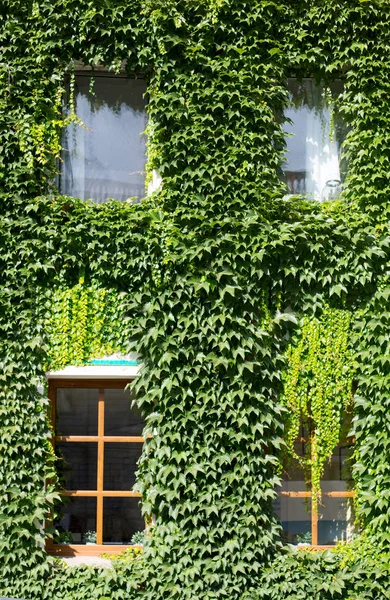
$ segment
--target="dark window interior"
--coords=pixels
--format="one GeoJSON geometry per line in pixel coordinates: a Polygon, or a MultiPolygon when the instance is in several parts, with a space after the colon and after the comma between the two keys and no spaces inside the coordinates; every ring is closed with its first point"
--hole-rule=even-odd
{"type": "Polygon", "coordinates": [[[103,383],[83,381],[83,387],[66,386],[66,381],[55,384],[51,382],[49,390],[55,417],[55,450],[57,457],[57,471],[61,488],[62,501],[55,524],[58,532],[54,543],[67,545],[98,544],[126,545],[131,543],[131,537],[135,532],[144,530],[145,522],[141,514],[140,494],[133,490],[136,479],[137,464],[141,455],[143,442],[142,432],[144,423],[138,410],[131,406],[132,397],[129,391],[124,389],[126,383],[103,383]],[[92,535],[94,542],[89,541],[92,535]]]}

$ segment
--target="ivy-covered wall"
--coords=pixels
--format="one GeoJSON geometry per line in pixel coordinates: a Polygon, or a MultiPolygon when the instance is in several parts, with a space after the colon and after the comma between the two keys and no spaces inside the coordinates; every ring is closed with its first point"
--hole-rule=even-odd
{"type": "MultiPolygon", "coordinates": [[[[389,3],[383,1],[297,0],[93,0],[7,0],[0,10],[0,273],[0,594],[32,598],[122,598],[214,600],[252,598],[386,598],[389,593],[390,459],[388,302],[390,129],[389,3]],[[138,401],[156,434],[146,442],[138,480],[145,512],[155,514],[156,525],[141,559],[110,572],[66,569],[53,565],[42,548],[42,523],[57,495],[45,396],[37,391],[48,365],[84,358],[96,350],[96,339],[85,333],[74,358],[60,331],[73,335],[61,316],[61,303],[70,301],[86,317],[90,289],[112,300],[105,320],[96,318],[102,347],[140,352],[144,366],[137,387],[138,401]],[[365,538],[336,555],[287,554],[280,544],[280,529],[271,508],[293,404],[283,400],[283,391],[301,339],[309,343],[304,324],[340,322],[324,315],[343,316],[346,327],[330,331],[342,343],[348,330],[348,363],[354,371],[357,507],[365,538]],[[75,59],[117,70],[125,60],[129,73],[143,73],[149,78],[149,167],[158,169],[164,181],[161,190],[138,205],[118,204],[93,205],[59,195],[51,189],[64,119],[61,114],[64,75],[75,59]],[[279,175],[284,138],[281,116],[288,101],[286,78],[292,74],[329,82],[338,77],[345,83],[338,109],[350,128],[344,150],[349,165],[342,200],[320,205],[297,197],[286,200],[279,175]]],[[[324,393],[322,407],[339,410],[347,391],[339,397],[324,393]]],[[[326,361],[316,367],[329,378],[326,361]]]]}

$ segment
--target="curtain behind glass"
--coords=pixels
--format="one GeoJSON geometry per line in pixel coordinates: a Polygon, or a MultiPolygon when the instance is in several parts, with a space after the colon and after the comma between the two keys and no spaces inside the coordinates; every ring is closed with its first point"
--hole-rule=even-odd
{"type": "Polygon", "coordinates": [[[62,142],[63,150],[63,166],[60,182],[61,192],[84,200],[90,199],[100,204],[111,197],[119,201],[124,201],[131,197],[139,199],[145,195],[146,138],[143,134],[147,120],[144,95],[146,91],[146,81],[112,76],[96,76],[92,95],[89,90],[91,79],[89,75],[78,75],[75,81],[75,110],[85,127],[73,123],[65,129],[62,142]]]}
{"type": "MultiPolygon", "coordinates": [[[[339,162],[339,151],[340,141],[336,130],[331,133],[331,110],[325,105],[322,88],[318,87],[312,79],[305,79],[299,83],[294,79],[288,79],[288,87],[293,105],[285,111],[285,117],[293,122],[284,124],[286,134],[286,157],[283,167],[289,194],[305,194],[308,198],[321,201],[331,199],[338,196],[341,184],[341,178],[339,162]]],[[[341,86],[336,84],[336,92],[341,93],[341,86]]]]}

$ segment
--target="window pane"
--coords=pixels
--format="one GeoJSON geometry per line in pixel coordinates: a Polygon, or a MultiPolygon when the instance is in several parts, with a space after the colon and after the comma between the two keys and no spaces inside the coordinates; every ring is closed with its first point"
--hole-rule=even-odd
{"type": "Polygon", "coordinates": [[[56,444],[56,448],[57,454],[60,458],[58,464],[58,475],[63,489],[70,490],[97,490],[97,443],[93,442],[81,443],[76,443],[70,442],[68,443],[60,443],[56,444]]]}
{"type": "MultiPolygon", "coordinates": [[[[324,467],[324,473],[322,477],[322,481],[329,482],[335,482],[346,481],[348,486],[345,485],[340,488],[335,485],[326,488],[330,491],[342,489],[344,490],[353,488],[352,469],[352,460],[354,449],[352,445],[340,444],[335,449],[330,460],[326,461],[324,467]]],[[[302,464],[294,457],[288,456],[284,458],[282,476],[284,482],[292,481],[290,482],[304,481],[307,474],[304,470],[302,464]]],[[[297,455],[307,459],[311,447],[303,440],[295,443],[294,450],[297,455]]],[[[300,489],[303,492],[307,487],[304,483],[300,489]]],[[[297,491],[296,487],[290,488],[297,491]]]]}
{"type": "Polygon", "coordinates": [[[58,388],[56,396],[56,435],[97,435],[98,431],[97,421],[98,417],[98,390],[86,388],[58,388]]]}
{"type": "MultiPolygon", "coordinates": [[[[326,482],[337,482],[344,481],[348,482],[350,489],[353,483],[351,470],[352,466],[352,457],[354,449],[352,446],[339,445],[335,450],[330,462],[326,462],[324,474],[322,479],[326,482]]],[[[333,488],[329,488],[329,491],[340,489],[336,486],[333,486],[333,488]]],[[[342,489],[348,489],[345,485],[342,489]]]]}
{"type": "Polygon", "coordinates": [[[108,543],[127,544],[131,543],[131,538],[134,533],[145,529],[145,523],[141,515],[140,502],[138,498],[104,498],[103,526],[103,543],[108,543]]]}
{"type": "Polygon", "coordinates": [[[63,498],[65,504],[62,508],[62,518],[55,523],[59,533],[55,542],[72,543],[82,544],[85,543],[84,534],[88,531],[96,532],[96,498],[90,497],[78,497],[74,498],[63,498]]]}
{"type": "MultiPolygon", "coordinates": [[[[331,111],[324,99],[324,89],[316,84],[312,79],[307,78],[299,82],[295,79],[288,79],[288,88],[293,105],[285,111],[285,117],[291,119],[292,123],[285,122],[284,127],[286,134],[286,156],[283,168],[289,194],[305,194],[310,198],[322,201],[337,198],[340,193],[343,180],[345,167],[340,165],[339,157],[341,144],[345,136],[345,128],[335,112],[331,117],[331,111]]],[[[337,97],[342,91],[342,84],[339,80],[331,84],[332,95],[337,97]]]]}
{"type": "Polygon", "coordinates": [[[62,141],[63,151],[63,170],[60,182],[61,192],[82,199],[92,199],[96,202],[105,202],[109,197],[123,202],[130,197],[144,197],[145,182],[146,138],[142,135],[147,123],[145,107],[146,81],[117,76],[95,76],[92,95],[90,91],[91,78],[89,74],[76,75],[75,88],[75,110],[85,127],[71,123],[64,132],[62,141]]]}
{"type": "MultiPolygon", "coordinates": [[[[303,491],[307,488],[306,487],[304,481],[304,471],[303,466],[296,457],[286,456],[283,462],[283,467],[282,476],[283,480],[287,482],[289,481],[300,482],[300,487],[294,487],[291,489],[303,491]]],[[[297,455],[303,458],[307,457],[308,445],[302,437],[301,440],[294,443],[294,450],[297,455]]]]}
{"type": "Polygon", "coordinates": [[[143,428],[143,421],[139,411],[130,407],[131,397],[129,390],[115,389],[105,389],[105,435],[114,436],[141,436],[143,428]]]}
{"type": "Polygon", "coordinates": [[[297,498],[279,495],[273,504],[274,510],[282,526],[282,537],[284,542],[293,544],[302,543],[311,543],[311,498],[297,498]]]}
{"type": "Polygon", "coordinates": [[[104,490],[131,490],[135,483],[135,474],[137,467],[137,463],[142,451],[142,443],[105,443],[104,479],[104,490]]]}
{"type": "Polygon", "coordinates": [[[318,522],[318,541],[319,545],[333,545],[340,541],[350,541],[354,530],[354,519],[353,498],[336,498],[323,496],[319,509],[318,522]]]}

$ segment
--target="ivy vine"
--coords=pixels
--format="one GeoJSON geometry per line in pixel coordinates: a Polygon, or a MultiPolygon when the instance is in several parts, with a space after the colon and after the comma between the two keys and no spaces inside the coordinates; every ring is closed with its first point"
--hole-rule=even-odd
{"type": "Polygon", "coordinates": [[[283,401],[288,409],[287,446],[290,454],[297,459],[306,472],[306,477],[311,486],[313,507],[317,510],[318,502],[321,498],[321,481],[326,461],[330,459],[335,448],[339,442],[343,415],[352,405],[352,387],[355,374],[354,357],[350,342],[351,332],[351,313],[345,310],[335,309],[326,306],[320,317],[303,317],[298,338],[287,351],[288,369],[284,376],[284,386],[283,401]],[[294,449],[294,445],[300,434],[303,421],[307,437],[307,457],[298,456],[294,449]]]}
{"type": "Polygon", "coordinates": [[[48,306],[48,320],[46,324],[49,351],[48,352],[49,361],[48,368],[55,370],[68,365],[79,365],[86,364],[89,360],[123,351],[123,312],[119,295],[114,290],[110,290],[100,287],[97,283],[85,284],[84,276],[80,276],[79,283],[71,287],[64,285],[57,287],[48,306]]]}
{"type": "Polygon", "coordinates": [[[389,4],[381,1],[165,0],[119,0],[114,3],[93,0],[8,0],[0,16],[0,273],[0,595],[32,598],[142,598],[146,600],[286,598],[293,584],[296,595],[337,598],[360,595],[373,600],[387,597],[389,576],[384,557],[390,542],[389,318],[387,273],[390,254],[389,218],[390,120],[389,4]],[[80,361],[117,347],[139,351],[144,366],[138,381],[138,401],[153,437],[145,443],[138,481],[145,511],[155,515],[154,533],[136,566],[113,572],[57,568],[43,550],[45,527],[56,493],[53,485],[43,486],[43,480],[54,481],[53,462],[48,450],[47,399],[39,391],[47,366],[80,361]],[[163,185],[152,197],[134,206],[111,203],[95,205],[59,195],[52,187],[64,118],[60,113],[64,76],[73,60],[115,71],[124,63],[129,75],[141,72],[149,79],[150,152],[148,169],[160,171],[163,185]],[[280,528],[271,506],[278,483],[287,411],[291,414],[290,447],[299,410],[315,421],[311,483],[318,492],[321,469],[336,438],[328,428],[333,415],[337,426],[343,407],[349,405],[353,372],[356,379],[353,426],[357,449],[354,469],[360,518],[373,544],[381,546],[379,565],[358,555],[348,571],[339,556],[286,555],[280,548],[280,528]],[[286,199],[280,176],[285,139],[281,115],[288,104],[287,79],[294,73],[298,79],[312,75],[326,86],[341,78],[345,88],[337,107],[348,129],[344,151],[349,166],[341,201],[316,204],[299,197],[286,199]]]}

